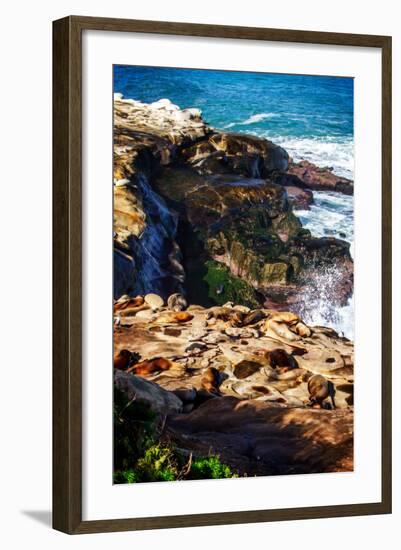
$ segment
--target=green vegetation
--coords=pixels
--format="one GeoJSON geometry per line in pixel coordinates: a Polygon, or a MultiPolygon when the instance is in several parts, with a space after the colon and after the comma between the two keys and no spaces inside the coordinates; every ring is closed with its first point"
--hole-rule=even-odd
{"type": "Polygon", "coordinates": [[[202,279],[208,284],[209,292],[209,297],[220,306],[229,301],[253,308],[260,306],[256,296],[255,291],[252,286],[245,281],[232,275],[226,266],[212,260],[210,260],[205,263],[207,271],[202,279]]]}
{"type": "Polygon", "coordinates": [[[188,479],[215,479],[228,478],[235,477],[230,469],[227,465],[221,463],[218,457],[212,456],[205,458],[199,458],[195,460],[192,464],[190,471],[188,475],[188,479]]]}
{"type": "Polygon", "coordinates": [[[150,409],[133,401],[129,401],[124,393],[115,388],[114,395],[114,474],[113,479],[115,484],[157,481],[170,481],[186,479],[215,479],[236,477],[229,467],[221,462],[218,456],[194,457],[179,450],[169,441],[161,442],[158,425],[159,419],[150,409]]]}

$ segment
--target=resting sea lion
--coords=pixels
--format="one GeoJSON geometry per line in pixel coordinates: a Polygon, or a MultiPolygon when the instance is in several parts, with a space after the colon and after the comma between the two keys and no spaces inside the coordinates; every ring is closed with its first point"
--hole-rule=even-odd
{"type": "Polygon", "coordinates": [[[234,309],[230,308],[216,306],[209,309],[207,313],[206,319],[211,319],[222,320],[228,322],[233,326],[241,326],[244,317],[244,313],[234,309]]]}
{"type": "Polygon", "coordinates": [[[184,323],[192,320],[194,316],[190,313],[185,311],[181,311],[177,312],[166,312],[161,314],[156,320],[157,323],[184,323]]]}
{"type": "Polygon", "coordinates": [[[114,305],[114,311],[120,311],[129,308],[136,308],[143,305],[144,303],[144,298],[141,296],[136,296],[136,297],[125,299],[127,300],[121,301],[117,301],[114,305]]]}
{"type": "Polygon", "coordinates": [[[242,325],[245,326],[252,325],[257,323],[264,319],[265,319],[266,315],[264,311],[259,309],[256,309],[246,314],[244,318],[243,317],[242,325]]]}
{"type": "Polygon", "coordinates": [[[138,375],[146,375],[171,369],[172,364],[170,360],[160,357],[158,357],[151,360],[146,360],[136,364],[130,367],[127,372],[131,373],[138,375]]]}
{"type": "Polygon", "coordinates": [[[167,305],[168,309],[177,312],[185,310],[187,308],[188,304],[186,300],[183,295],[179,293],[171,294],[167,301],[167,305]]]}
{"type": "Polygon", "coordinates": [[[311,331],[300,319],[297,315],[291,312],[272,312],[265,322],[263,328],[266,335],[269,336],[282,338],[286,340],[293,341],[299,340],[302,337],[311,336],[311,331]]]}
{"type": "Polygon", "coordinates": [[[121,349],[114,357],[114,369],[123,370],[127,369],[129,366],[131,362],[133,354],[128,350],[126,349],[121,349]]]}
{"type": "Polygon", "coordinates": [[[299,368],[298,362],[296,360],[291,354],[287,353],[284,349],[278,348],[267,352],[265,357],[269,360],[270,366],[274,369],[279,367],[281,372],[286,372],[294,369],[299,368]]]}
{"type": "Polygon", "coordinates": [[[203,389],[212,393],[219,393],[219,389],[220,377],[219,371],[214,367],[208,367],[204,372],[201,379],[201,384],[203,389]]]}

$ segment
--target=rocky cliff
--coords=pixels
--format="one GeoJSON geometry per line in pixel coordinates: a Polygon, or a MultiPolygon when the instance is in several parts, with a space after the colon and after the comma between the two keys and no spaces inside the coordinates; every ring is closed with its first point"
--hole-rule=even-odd
{"type": "Polygon", "coordinates": [[[114,187],[115,299],[124,294],[156,292],[164,298],[175,292],[184,292],[190,301],[205,305],[221,304],[233,297],[250,305],[264,302],[279,308],[296,307],[304,288],[311,285],[316,277],[327,268],[335,269],[337,276],[332,291],[332,300],[344,305],[352,292],[352,263],[347,242],[333,238],[315,238],[303,228],[293,209],[298,205],[305,207],[314,200],[308,188],[321,189],[334,188],[338,191],[352,192],[352,182],[334,177],[331,171],[293,163],[284,149],[267,140],[244,134],[220,132],[208,127],[197,109],[180,109],[165,99],[152,104],[145,104],[117,96],[114,103],[114,187]]]}

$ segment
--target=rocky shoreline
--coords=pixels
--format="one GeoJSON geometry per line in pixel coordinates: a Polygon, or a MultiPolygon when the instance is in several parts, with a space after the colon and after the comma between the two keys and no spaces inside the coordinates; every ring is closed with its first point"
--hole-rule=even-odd
{"type": "Polygon", "coordinates": [[[231,303],[207,309],[195,304],[187,307],[183,298],[177,308],[177,294],[169,301],[170,307],[157,295],[132,298],[126,297],[115,303],[115,385],[131,400],[148,405],[164,418],[161,440],[168,440],[188,454],[203,456],[214,453],[240,475],[269,475],[353,470],[353,344],[330,329],[321,327],[308,327],[293,313],[268,310],[253,310],[231,303]]]}
{"type": "Polygon", "coordinates": [[[305,289],[311,289],[326,269],[336,273],[328,299],[343,306],[353,293],[353,265],[348,242],[332,237],[317,238],[302,226],[295,212],[313,203],[313,190],[328,190],[352,195],[354,182],[335,176],[330,168],[322,169],[304,160],[295,164],[284,149],[269,141],[251,135],[218,131],[206,125],[198,109],[180,109],[166,99],[148,105],[116,95],[114,105],[114,349],[115,387],[130,400],[146,405],[163,419],[160,440],[172,442],[187,457],[217,455],[239,475],[269,475],[353,470],[353,343],[329,328],[308,326],[297,316],[305,289]]]}
{"type": "Polygon", "coordinates": [[[222,278],[219,269],[225,265],[233,287],[238,280],[247,286],[247,296],[253,295],[252,303],[273,300],[277,307],[296,309],[304,288],[312,285],[318,274],[328,268],[334,268],[338,274],[332,293],[332,301],[344,306],[353,290],[353,265],[348,243],[334,237],[316,238],[301,225],[294,208],[304,208],[313,201],[312,189],[352,190],[352,182],[335,176],[332,172],[307,163],[294,164],[284,149],[267,140],[245,134],[219,132],[205,124],[198,109],[180,109],[165,99],[150,105],[131,100],[125,100],[117,95],[114,104],[114,189],[115,299],[124,294],[156,292],[166,299],[172,292],[185,292],[190,301],[206,305],[221,304],[232,298],[217,285],[204,282],[222,278]]]}

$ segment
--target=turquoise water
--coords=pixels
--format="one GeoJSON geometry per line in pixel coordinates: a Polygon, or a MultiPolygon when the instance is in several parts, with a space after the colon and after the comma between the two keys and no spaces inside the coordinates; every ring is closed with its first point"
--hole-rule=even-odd
{"type": "Polygon", "coordinates": [[[205,120],[215,128],[252,133],[269,139],[284,146],[296,160],[305,159],[310,160],[321,166],[330,166],[340,175],[353,179],[353,79],[349,78],[204,70],[129,66],[114,66],[114,91],[122,93],[126,97],[150,103],[161,98],[167,98],[182,108],[196,107],[201,109],[205,120]]]}

